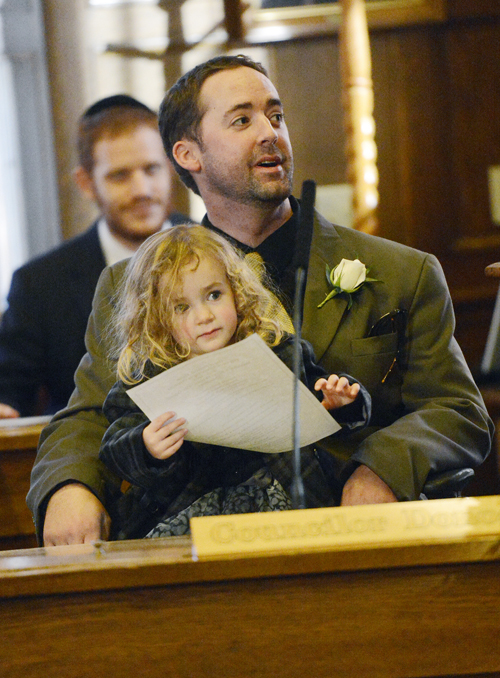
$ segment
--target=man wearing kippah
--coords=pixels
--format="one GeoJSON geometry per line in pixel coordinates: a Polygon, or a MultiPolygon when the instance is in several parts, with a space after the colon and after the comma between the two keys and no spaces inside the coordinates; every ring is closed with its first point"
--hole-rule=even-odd
{"type": "Polygon", "coordinates": [[[172,168],[166,157],[158,130],[157,113],[129,95],[119,94],[98,101],[85,111],[79,120],[78,141],[79,165],[75,172],[76,182],[83,193],[97,204],[101,214],[94,224],[85,232],[46,254],[26,264],[14,273],[8,299],[8,306],[0,322],[0,418],[5,418],[55,412],[66,404],[74,388],[73,375],[85,351],[84,336],[95,288],[100,274],[104,268],[130,256],[146,238],[162,228],[186,220],[181,215],[172,213],[171,198],[172,168]]]}

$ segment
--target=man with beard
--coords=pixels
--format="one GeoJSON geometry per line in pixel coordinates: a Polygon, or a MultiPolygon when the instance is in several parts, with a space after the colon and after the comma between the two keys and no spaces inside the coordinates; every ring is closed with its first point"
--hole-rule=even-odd
{"type": "MultiPolygon", "coordinates": [[[[304,304],[303,336],[312,344],[316,357],[326,372],[354,373],[373,396],[372,423],[358,435],[321,440],[307,459],[312,475],[323,472],[332,491],[328,504],[354,505],[419,499],[427,483],[444,473],[479,464],[489,452],[493,427],[453,334],[454,321],[451,301],[440,265],[432,256],[386,240],[330,224],[316,212],[304,304]],[[370,279],[362,277],[354,289],[337,282],[337,295],[325,276],[325,268],[336,269],[342,260],[357,260],[370,269],[370,279]]],[[[243,251],[259,254],[285,306],[292,307],[294,273],[294,250],[300,205],[290,194],[293,170],[292,151],[278,93],[261,65],[241,57],[218,57],[192,69],[169,90],[160,108],[160,130],[166,151],[183,181],[204,199],[207,210],[204,225],[221,233],[243,251]]],[[[28,500],[36,521],[39,539],[47,545],[90,541],[108,537],[120,489],[119,480],[98,463],[98,449],[107,424],[102,412],[103,401],[115,378],[106,328],[112,313],[113,298],[123,276],[124,267],[121,263],[102,274],[87,332],[87,353],[76,374],[76,389],[68,405],[43,432],[28,500]]]]}
{"type": "Polygon", "coordinates": [[[136,99],[126,95],[115,95],[96,102],[80,118],[78,133],[79,166],[75,172],[76,182],[85,195],[97,204],[102,214],[86,232],[20,268],[14,274],[8,298],[9,303],[0,325],[0,418],[28,416],[38,413],[52,413],[65,406],[74,388],[74,373],[85,351],[84,335],[95,289],[100,274],[105,267],[130,256],[147,237],[170,224],[186,220],[171,212],[172,167],[165,155],[158,129],[157,114],[136,99]]]}

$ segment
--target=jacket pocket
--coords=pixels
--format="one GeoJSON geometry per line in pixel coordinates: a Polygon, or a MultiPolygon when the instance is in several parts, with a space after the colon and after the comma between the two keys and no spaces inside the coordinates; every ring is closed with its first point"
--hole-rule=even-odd
{"type": "Polygon", "coordinates": [[[395,355],[397,351],[397,344],[398,336],[396,332],[382,335],[351,340],[351,347],[352,355],[356,357],[383,354],[388,354],[395,355]]]}

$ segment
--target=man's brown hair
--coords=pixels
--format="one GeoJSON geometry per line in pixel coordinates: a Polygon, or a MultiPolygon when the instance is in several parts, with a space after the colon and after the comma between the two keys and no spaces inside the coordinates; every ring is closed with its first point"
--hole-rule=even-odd
{"type": "Polygon", "coordinates": [[[160,107],[159,116],[159,124],[160,132],[166,153],[184,184],[194,192],[199,195],[197,186],[190,172],[179,165],[173,156],[173,148],[176,142],[184,138],[200,143],[199,128],[205,111],[200,108],[199,99],[201,89],[206,79],[218,72],[244,67],[249,67],[259,72],[267,77],[267,71],[261,64],[244,55],[236,56],[218,56],[196,66],[180,78],[167,92],[160,107]]]}
{"type": "Polygon", "coordinates": [[[142,126],[147,126],[158,131],[158,118],[156,113],[143,104],[132,98],[125,95],[116,95],[113,97],[109,97],[93,105],[81,116],[78,127],[77,146],[79,162],[85,171],[91,174],[94,166],[94,148],[98,141],[105,138],[112,139],[131,132],[142,126]]]}

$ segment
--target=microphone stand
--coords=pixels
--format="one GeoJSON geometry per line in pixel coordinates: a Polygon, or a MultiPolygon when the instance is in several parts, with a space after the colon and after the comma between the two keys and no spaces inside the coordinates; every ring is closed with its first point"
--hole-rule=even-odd
{"type": "Polygon", "coordinates": [[[303,301],[303,288],[305,287],[306,271],[301,267],[296,269],[293,321],[295,332],[293,339],[293,371],[294,375],[293,398],[293,480],[291,489],[292,499],[292,505],[294,509],[305,509],[305,495],[301,469],[300,436],[300,405],[299,401],[300,359],[301,313],[301,308],[303,301]]]}
{"type": "Polygon", "coordinates": [[[301,334],[304,297],[313,227],[315,193],[316,189],[315,182],[311,180],[303,181],[299,221],[297,231],[294,259],[295,265],[295,290],[293,316],[293,322],[295,333],[293,339],[293,369],[294,377],[293,400],[293,471],[294,475],[291,488],[292,504],[294,509],[306,509],[304,487],[301,470],[300,433],[300,413],[299,388],[301,361],[301,334]]]}

